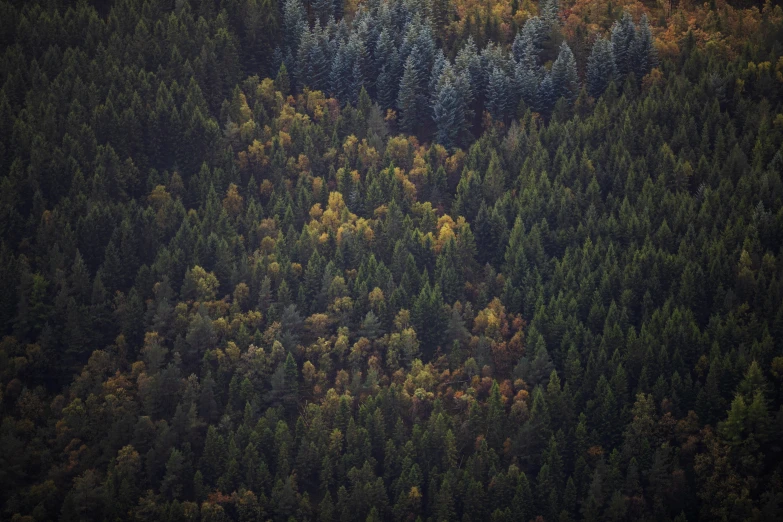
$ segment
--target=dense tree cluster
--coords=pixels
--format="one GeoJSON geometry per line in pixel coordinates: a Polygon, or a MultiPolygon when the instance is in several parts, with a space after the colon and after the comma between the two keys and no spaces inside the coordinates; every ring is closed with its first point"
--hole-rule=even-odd
{"type": "MultiPolygon", "coordinates": [[[[292,86],[295,92],[318,90],[341,101],[356,104],[363,87],[384,113],[388,108],[397,112],[400,131],[430,136],[449,148],[470,143],[474,138],[470,130],[485,110],[494,120],[506,122],[529,107],[548,117],[561,97],[569,107],[577,97],[580,86],[574,54],[561,36],[557,1],[541,5],[541,15],[527,19],[508,50],[490,39],[481,49],[469,33],[463,43],[437,49],[437,24],[432,21],[431,6],[398,0],[361,4],[350,21],[334,16],[332,5],[327,2],[313,3],[309,11],[301,0],[285,0],[283,19],[283,46],[274,48],[275,64],[295,73],[292,86]],[[551,54],[551,68],[544,67],[551,54]]],[[[611,55],[605,52],[602,39],[593,46],[588,73],[591,96],[598,97],[614,77],[621,83],[630,72],[641,80],[658,62],[646,14],[642,16],[637,28],[629,13],[625,13],[611,30],[611,55]]]]}
{"type": "Polygon", "coordinates": [[[585,53],[560,25],[570,18],[556,0],[510,8],[531,14],[511,38],[479,37],[449,2],[290,0],[122,1],[109,6],[0,2],[0,396],[0,518],[12,520],[316,521],[771,520],[783,517],[783,138],[783,57],[775,40],[783,29],[781,9],[768,9],[760,38],[732,56],[687,32],[676,55],[656,53],[648,18],[621,11],[585,53]]]}

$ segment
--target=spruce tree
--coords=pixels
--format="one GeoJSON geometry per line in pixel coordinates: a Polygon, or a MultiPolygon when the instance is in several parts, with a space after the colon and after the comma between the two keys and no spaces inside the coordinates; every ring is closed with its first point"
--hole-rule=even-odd
{"type": "Polygon", "coordinates": [[[287,69],[285,63],[281,63],[275,80],[275,88],[281,92],[285,96],[290,93],[290,80],[287,69]]]}
{"type": "Polygon", "coordinates": [[[502,121],[506,119],[508,106],[509,106],[510,84],[508,77],[500,68],[495,66],[489,76],[486,92],[486,109],[496,121],[502,121]]]}
{"type": "Polygon", "coordinates": [[[545,21],[540,17],[536,16],[527,20],[521,31],[521,41],[524,42],[530,41],[534,55],[530,55],[530,49],[523,47],[525,56],[530,59],[534,57],[537,59],[539,54],[543,47],[548,35],[549,30],[545,21]]]}
{"type": "Polygon", "coordinates": [[[331,94],[338,99],[342,103],[346,103],[346,98],[350,88],[350,75],[353,68],[348,56],[345,44],[341,44],[338,48],[332,60],[330,76],[331,88],[331,94]]]}
{"type": "Polygon", "coordinates": [[[557,17],[559,10],[559,0],[541,0],[540,5],[540,10],[543,19],[549,26],[553,26],[558,23],[557,17]]]}
{"type": "Polygon", "coordinates": [[[306,30],[302,32],[297,53],[297,61],[296,59],[297,68],[295,75],[297,83],[300,87],[313,87],[310,57],[311,50],[315,47],[315,38],[311,30],[306,30]]]}
{"type": "Polygon", "coordinates": [[[313,0],[311,3],[313,14],[316,19],[316,23],[327,24],[334,14],[334,0],[313,0]]]}
{"type": "Polygon", "coordinates": [[[575,100],[578,93],[579,86],[575,58],[570,48],[565,41],[561,45],[558,57],[554,63],[551,70],[552,82],[555,100],[563,98],[570,104],[575,100]]]}
{"type": "Polygon", "coordinates": [[[459,89],[458,82],[450,65],[446,62],[435,88],[435,94],[432,106],[434,120],[437,128],[436,141],[449,149],[456,146],[461,132],[466,125],[465,114],[466,109],[463,94],[459,89]]]}
{"type": "Polygon", "coordinates": [[[303,6],[301,0],[286,0],[284,5],[283,16],[283,32],[286,47],[285,52],[292,57],[296,56],[298,49],[300,40],[303,34],[307,29],[307,25],[306,14],[303,6]]]}
{"type": "Polygon", "coordinates": [[[551,74],[547,73],[539,84],[536,95],[535,106],[536,111],[546,115],[550,114],[556,101],[554,89],[551,74]]]}
{"type": "Polygon", "coordinates": [[[391,35],[388,29],[384,27],[381,32],[376,43],[375,50],[375,70],[379,73],[375,80],[376,88],[376,100],[382,110],[384,110],[393,106],[396,100],[399,83],[397,79],[399,76],[399,55],[391,35]]]}
{"type": "Polygon", "coordinates": [[[587,70],[587,90],[591,97],[598,98],[605,91],[611,81],[615,79],[617,75],[617,70],[611,43],[607,39],[600,38],[594,44],[588,59],[587,70]]]}
{"type": "Polygon", "coordinates": [[[420,122],[422,104],[421,101],[420,88],[421,80],[419,76],[413,56],[409,56],[405,63],[403,75],[400,84],[397,105],[401,113],[399,121],[402,129],[407,132],[414,133],[420,122]]]}
{"type": "Polygon", "coordinates": [[[481,61],[478,54],[478,50],[473,40],[472,36],[469,36],[467,41],[459,51],[455,60],[455,71],[457,76],[465,78],[465,86],[469,91],[471,100],[475,99],[478,91],[480,90],[482,73],[481,66],[481,61]]]}
{"type": "Polygon", "coordinates": [[[645,12],[642,16],[636,33],[631,52],[632,69],[639,80],[644,76],[653,68],[657,66],[657,52],[653,44],[652,36],[647,16],[645,12]]]}
{"type": "Polygon", "coordinates": [[[539,85],[539,80],[536,71],[527,66],[524,62],[516,64],[514,75],[514,84],[516,101],[522,100],[529,107],[533,107],[536,102],[536,97],[539,85]]]}
{"type": "Polygon", "coordinates": [[[632,70],[633,48],[636,30],[631,16],[628,11],[624,11],[622,18],[613,24],[611,32],[611,42],[618,74],[622,79],[632,70]]]}
{"type": "Polygon", "coordinates": [[[429,92],[433,94],[433,98],[442,74],[448,62],[441,48],[437,53],[430,72],[428,87],[429,92]]]}

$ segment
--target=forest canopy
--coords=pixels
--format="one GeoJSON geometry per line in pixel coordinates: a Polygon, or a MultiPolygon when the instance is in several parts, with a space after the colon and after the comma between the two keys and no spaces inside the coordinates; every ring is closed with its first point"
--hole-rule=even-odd
{"type": "Polygon", "coordinates": [[[783,12],[769,1],[658,2],[587,0],[229,0],[3,1],[0,11],[0,519],[22,522],[51,520],[417,522],[777,520],[783,518],[783,12]]]}

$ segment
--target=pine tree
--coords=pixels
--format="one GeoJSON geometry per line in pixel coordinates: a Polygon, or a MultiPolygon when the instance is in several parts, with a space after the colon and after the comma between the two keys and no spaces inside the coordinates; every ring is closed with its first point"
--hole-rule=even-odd
{"type": "Polygon", "coordinates": [[[453,8],[448,0],[432,0],[432,19],[434,27],[438,36],[439,41],[443,41],[443,29],[449,24],[451,17],[451,13],[453,8]]]}
{"type": "Polygon", "coordinates": [[[346,87],[348,91],[346,94],[346,100],[354,105],[357,103],[359,94],[363,85],[370,83],[366,75],[368,71],[369,59],[367,48],[363,38],[358,32],[354,32],[349,39],[346,48],[346,59],[345,68],[350,71],[350,76],[348,77],[346,87]]]}

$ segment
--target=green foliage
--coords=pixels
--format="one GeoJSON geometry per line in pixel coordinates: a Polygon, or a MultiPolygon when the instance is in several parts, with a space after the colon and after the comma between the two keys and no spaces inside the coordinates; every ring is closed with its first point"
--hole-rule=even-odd
{"type": "MultiPolygon", "coordinates": [[[[773,520],[781,518],[783,271],[783,148],[779,9],[768,5],[757,33],[736,56],[691,31],[675,48],[643,17],[622,14],[607,39],[561,30],[557,1],[536,7],[515,2],[516,16],[528,19],[518,34],[495,25],[496,15],[459,10],[449,3],[289,1],[172,2],[169,6],[133,0],[106,5],[50,2],[0,3],[0,329],[0,518],[11,520],[534,520],[773,520]]],[[[714,24],[736,25],[728,5],[711,15],[714,24]]]]}

